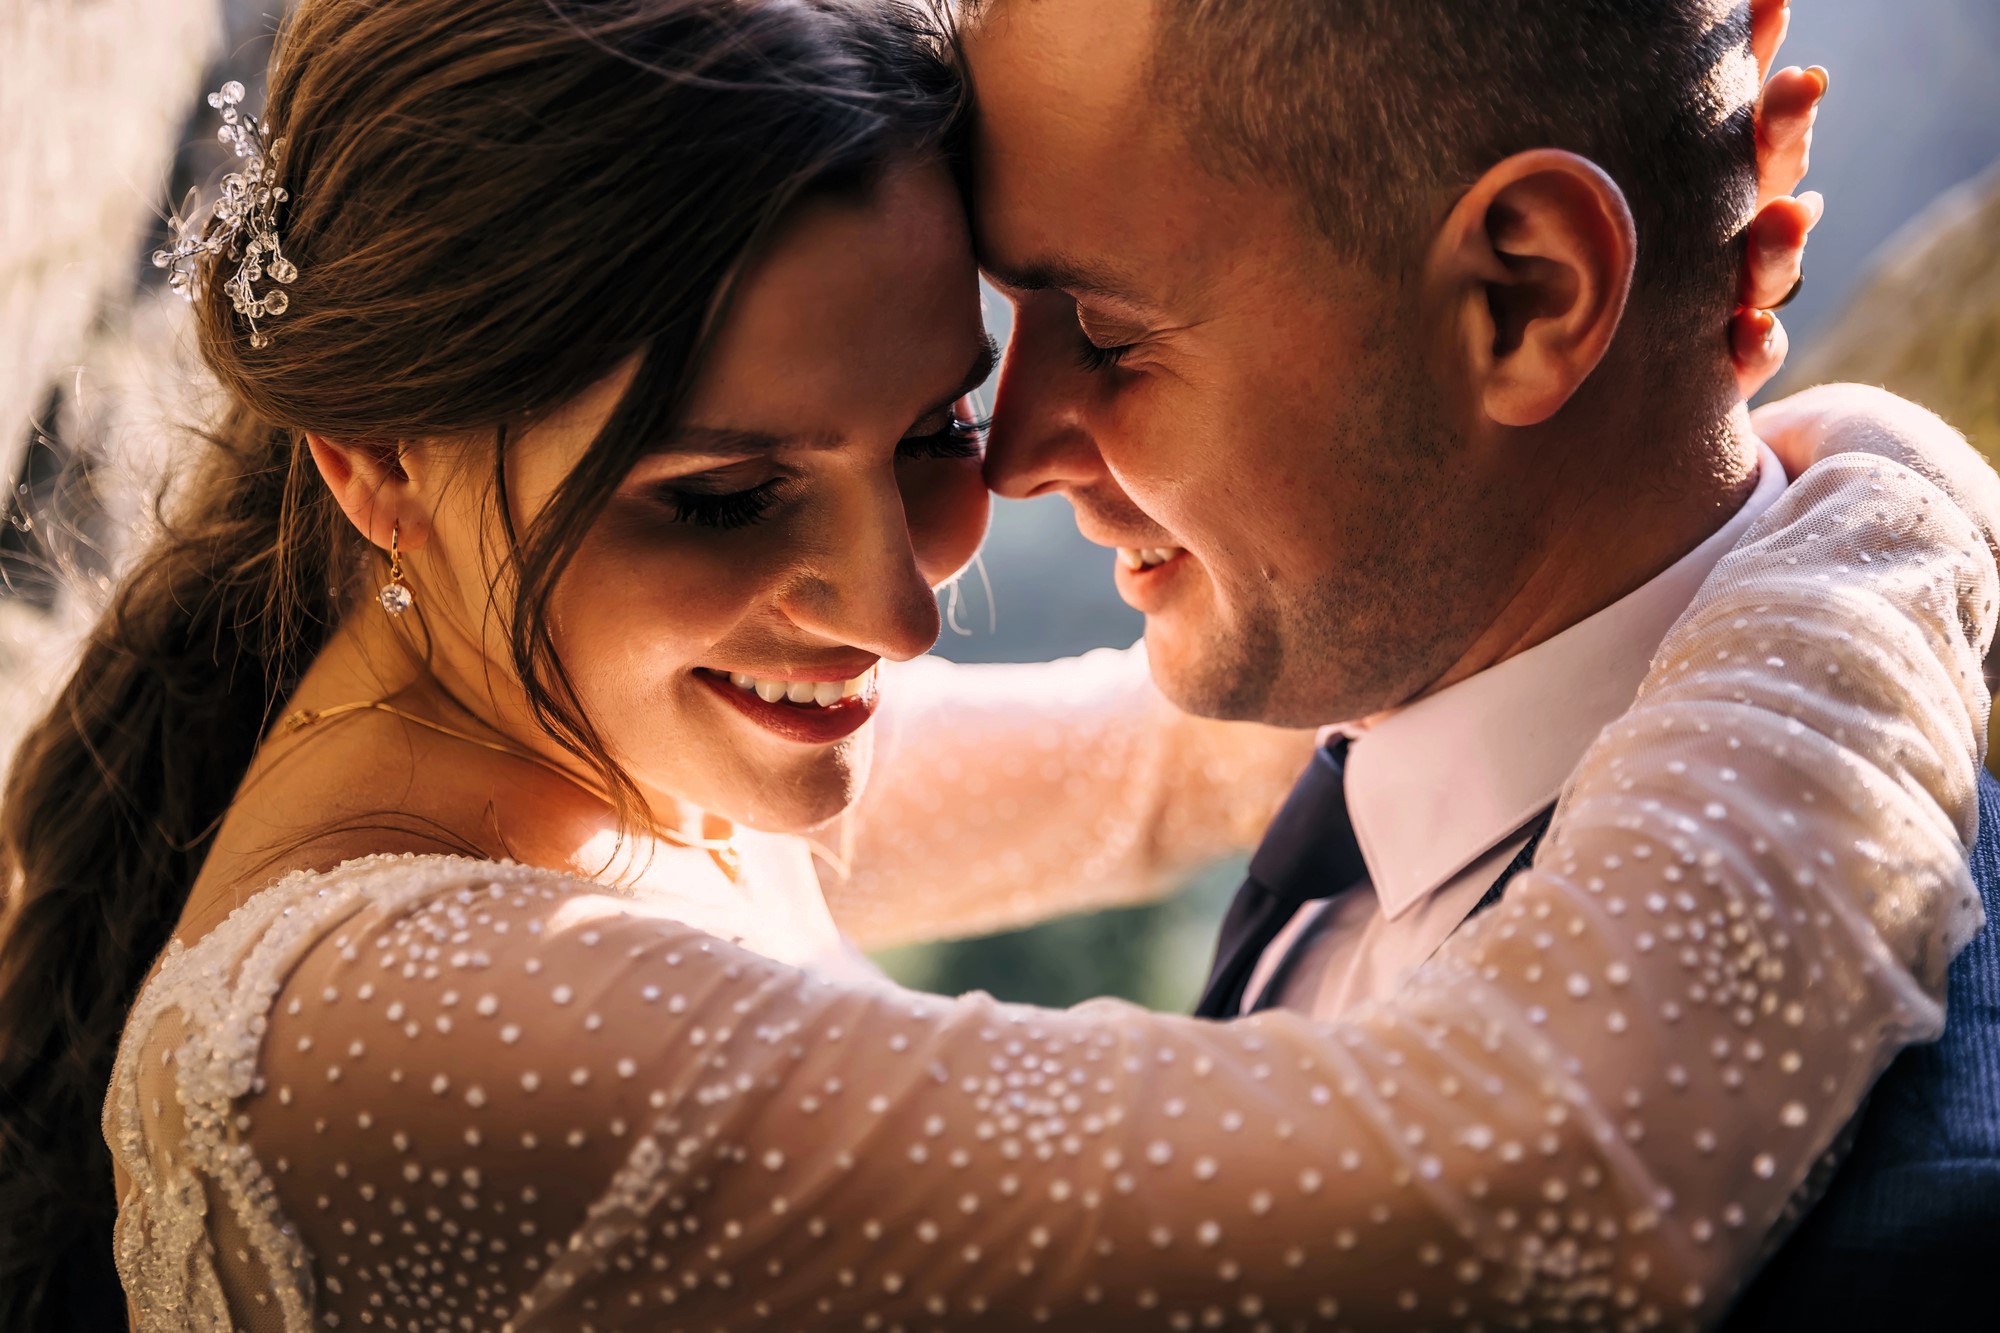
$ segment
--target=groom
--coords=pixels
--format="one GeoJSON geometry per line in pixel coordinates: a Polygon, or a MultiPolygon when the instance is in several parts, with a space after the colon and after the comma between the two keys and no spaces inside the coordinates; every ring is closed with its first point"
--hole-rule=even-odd
{"type": "MultiPolygon", "coordinates": [[[[1718,0],[1521,0],[1479,7],[1445,0],[988,0],[970,19],[966,53],[980,109],[975,174],[981,258],[1017,308],[993,431],[988,477],[1003,495],[1067,494],[1086,537],[1120,550],[1120,594],[1146,614],[1148,655],[1159,687],[1192,713],[1343,732],[1283,814],[1252,872],[1294,856],[1344,868],[1345,892],[1310,901],[1340,881],[1250,883],[1234,905],[1202,1011],[1217,1018],[1279,1003],[1328,1018],[1397,986],[1529,861],[1549,807],[1591,738],[1628,705],[1654,650],[1710,568],[1783,488],[1782,473],[1752,434],[1724,339],[1756,180],[1749,107],[1757,92],[1744,12],[1718,0]]],[[[2000,809],[1989,781],[1975,861],[1990,924],[1954,969],[1946,1039],[1902,1059],[1884,1079],[1833,1190],[1738,1307],[1746,1322],[1855,1327],[1952,1299],[2000,1221],[2000,1133],[1971,1052],[1998,1049],[2000,809]]]]}

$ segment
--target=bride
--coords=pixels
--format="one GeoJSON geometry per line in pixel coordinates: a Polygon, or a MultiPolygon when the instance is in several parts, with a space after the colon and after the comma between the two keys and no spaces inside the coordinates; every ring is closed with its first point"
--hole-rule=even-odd
{"type": "Polygon", "coordinates": [[[162,257],[192,281],[203,354],[229,397],[210,466],[172,498],[176,525],[127,578],[66,690],[15,761],[2,826],[8,1326],[100,1325],[113,1254],[136,1329],[1175,1327],[1542,1319],[1690,1323],[1722,1309],[1810,1168],[1900,1044],[1937,1031],[1943,969],[1978,913],[1965,867],[1997,577],[1979,529],[1919,475],[1887,460],[1831,457],[1754,529],[1666,644],[1640,701],[1579,769],[1537,866],[1388,1003],[1329,1027],[1281,1013],[1216,1025],[1101,1002],[1062,1013],[899,992],[845,941],[818,886],[811,840],[878,784],[854,844],[873,883],[913,886],[872,913],[992,920],[1056,885],[1078,906],[1255,840],[1310,740],[1178,715],[1127,653],[1028,669],[911,667],[938,629],[932,591],[972,557],[987,517],[970,393],[992,367],[952,160],[962,94],[933,34],[897,5],[645,0],[608,5],[303,2],[285,26],[265,126],[217,96],[248,158],[217,223],[162,257]],[[918,744],[872,753],[878,708],[918,744]],[[102,1108],[116,1184],[86,1119],[102,1108]],[[970,700],[1007,724],[956,727],[970,700]]]}

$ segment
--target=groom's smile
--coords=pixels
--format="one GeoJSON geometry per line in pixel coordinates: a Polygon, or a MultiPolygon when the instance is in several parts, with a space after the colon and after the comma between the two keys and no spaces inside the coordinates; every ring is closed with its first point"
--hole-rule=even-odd
{"type": "Polygon", "coordinates": [[[1447,465],[1436,397],[1407,292],[1337,256],[1287,191],[1216,178],[1193,151],[1179,113],[1160,101],[1151,58],[1156,17],[1150,0],[1085,0],[1061,6],[999,2],[967,34],[967,56],[979,104],[973,198],[982,263],[1017,311],[995,409],[986,477],[1002,495],[1066,494],[1085,537],[1107,547],[1120,596],[1147,615],[1148,656],[1161,688],[1190,712],[1304,725],[1371,713],[1413,695],[1446,668],[1493,594],[1463,587],[1465,571],[1497,569],[1482,540],[1497,507],[1472,503],[1484,488],[1477,469],[1447,465]],[[1409,616],[1413,594],[1438,611],[1409,616]]]}

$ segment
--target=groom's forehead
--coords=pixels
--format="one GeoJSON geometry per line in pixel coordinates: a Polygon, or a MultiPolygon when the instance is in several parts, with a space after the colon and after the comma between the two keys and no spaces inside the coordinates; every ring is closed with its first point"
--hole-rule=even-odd
{"type": "Polygon", "coordinates": [[[1156,0],[983,0],[964,22],[963,44],[982,115],[995,103],[1010,103],[1030,88],[1059,100],[1056,109],[1077,116],[1123,112],[1145,98],[1156,26],[1156,0]]]}
{"type": "Polygon", "coordinates": [[[1182,139],[1151,105],[1152,0],[988,0],[966,32],[965,51],[977,105],[978,172],[986,203],[1006,204],[1011,193],[1055,194],[1072,204],[1086,204],[1091,197],[1151,187],[1162,172],[1173,170],[1182,139]]]}

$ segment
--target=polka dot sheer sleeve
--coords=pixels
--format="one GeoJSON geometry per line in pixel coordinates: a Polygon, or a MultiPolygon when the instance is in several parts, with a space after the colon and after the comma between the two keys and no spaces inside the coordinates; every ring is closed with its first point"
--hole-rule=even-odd
{"type": "Polygon", "coordinates": [[[1207,862],[1252,848],[1305,764],[1315,743],[1312,733],[1195,718],[1172,706],[1153,684],[1142,647],[1094,652],[1068,661],[1022,665],[959,665],[935,658],[884,666],[883,702],[870,781],[844,828],[849,873],[823,875],[829,903],[843,929],[867,947],[1011,928],[1055,915],[1137,902],[1166,893],[1207,862]]]}
{"type": "Polygon", "coordinates": [[[1637,705],[1588,752],[1534,866],[1391,999],[1327,1027],[1281,1012],[1219,1025],[1099,1001],[1062,1013],[820,980],[698,934],[658,907],[539,870],[444,858],[376,859],[274,885],[191,949],[172,951],[138,1002],[107,1109],[107,1131],[126,1177],[118,1256],[142,1329],[199,1327],[574,1330],[1066,1328],[1694,1327],[1713,1317],[1765,1247],[1872,1080],[1900,1045],[1938,1032],[1944,967],[1979,920],[1966,862],[1987,696],[1977,664],[1994,628],[1995,563],[1961,512],[1901,467],[1846,456],[1815,467],[1728,557],[1665,644],[1637,705]]]}

